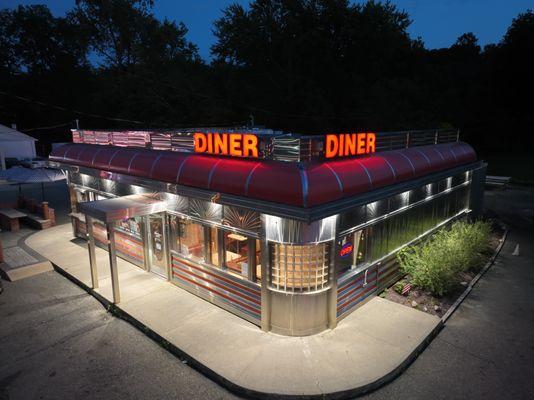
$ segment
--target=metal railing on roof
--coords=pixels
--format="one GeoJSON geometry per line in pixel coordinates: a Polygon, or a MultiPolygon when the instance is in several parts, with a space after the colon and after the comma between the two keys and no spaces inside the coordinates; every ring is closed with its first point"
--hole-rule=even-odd
{"type": "MultiPolygon", "coordinates": [[[[72,130],[73,142],[78,143],[144,148],[159,150],[190,152],[194,152],[194,140],[193,136],[195,132],[240,133],[253,133],[260,137],[259,150],[261,158],[290,162],[303,162],[321,158],[323,154],[324,142],[324,135],[308,135],[286,134],[268,129],[248,128],[244,127],[228,129],[223,128],[216,130],[212,128],[196,129],[189,129],[181,131],[106,131],[84,130],[72,130]]],[[[405,148],[453,142],[459,141],[459,130],[453,129],[439,129],[435,130],[417,130],[390,132],[376,132],[376,152],[396,150],[405,148]]]]}

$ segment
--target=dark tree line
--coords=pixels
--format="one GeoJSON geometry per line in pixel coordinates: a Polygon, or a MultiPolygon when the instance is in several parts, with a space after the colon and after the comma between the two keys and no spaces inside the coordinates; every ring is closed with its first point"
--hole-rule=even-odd
{"type": "Polygon", "coordinates": [[[473,33],[465,33],[449,48],[430,50],[418,39],[411,38],[407,31],[411,21],[409,15],[387,2],[353,4],[346,0],[254,0],[247,9],[237,4],[226,7],[213,27],[217,41],[212,48],[212,61],[208,64],[200,58],[197,47],[186,39],[187,29],[182,23],[155,19],[150,0],[78,0],[75,7],[63,17],[55,17],[44,4],[0,10],[0,121],[7,124],[15,121],[21,130],[60,125],[56,128],[27,131],[45,140],[65,140],[69,121],[79,118],[84,128],[137,128],[229,125],[254,123],[288,131],[312,133],[364,130],[393,130],[456,127],[461,129],[466,140],[489,149],[525,149],[534,147],[531,131],[534,117],[531,98],[534,92],[534,13],[528,11],[517,16],[500,42],[481,49],[473,33]]]}

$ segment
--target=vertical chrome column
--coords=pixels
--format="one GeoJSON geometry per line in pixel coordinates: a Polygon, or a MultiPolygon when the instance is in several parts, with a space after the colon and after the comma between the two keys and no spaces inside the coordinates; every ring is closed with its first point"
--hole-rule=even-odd
{"type": "Polygon", "coordinates": [[[271,330],[271,294],[269,289],[270,281],[270,270],[269,259],[270,261],[268,243],[263,232],[260,244],[261,242],[261,329],[267,332],[271,330]]]}
{"type": "Polygon", "coordinates": [[[247,279],[253,282],[255,282],[256,278],[256,239],[254,238],[249,237],[247,240],[248,252],[248,256],[247,260],[248,266],[247,275],[247,279]]]}
{"type": "Polygon", "coordinates": [[[88,237],[88,246],[90,266],[91,277],[92,287],[94,289],[98,288],[98,274],[96,257],[95,248],[95,243],[93,233],[93,220],[91,216],[85,215],[87,235],[88,237]]]}
{"type": "Polygon", "coordinates": [[[266,237],[266,231],[267,231],[265,214],[261,214],[260,218],[261,222],[260,238],[261,260],[261,313],[261,329],[267,332],[271,330],[271,299],[269,287],[270,283],[270,266],[269,264],[270,260],[268,243],[266,237]]]}
{"type": "Polygon", "coordinates": [[[338,214],[336,218],[334,240],[330,250],[329,271],[329,286],[330,286],[327,303],[328,327],[331,329],[335,328],[337,324],[337,291],[338,287],[337,282],[337,262],[340,249],[340,238],[338,237],[339,231],[340,218],[338,214]]]}
{"type": "Polygon", "coordinates": [[[150,262],[149,245],[150,247],[149,238],[149,228],[150,230],[149,222],[149,218],[148,216],[145,216],[141,217],[141,225],[142,239],[143,247],[144,263],[144,267],[145,271],[149,271],[150,262]]]}
{"type": "Polygon", "coordinates": [[[116,304],[120,303],[120,296],[118,274],[118,270],[116,253],[115,244],[115,240],[114,223],[110,222],[106,224],[107,232],[108,246],[109,260],[111,272],[111,277],[113,297],[113,302],[116,304]]]}
{"type": "Polygon", "coordinates": [[[165,212],[161,214],[163,220],[162,224],[163,246],[163,250],[165,259],[166,271],[166,276],[167,280],[171,280],[171,267],[170,246],[170,229],[168,216],[165,212]]]}

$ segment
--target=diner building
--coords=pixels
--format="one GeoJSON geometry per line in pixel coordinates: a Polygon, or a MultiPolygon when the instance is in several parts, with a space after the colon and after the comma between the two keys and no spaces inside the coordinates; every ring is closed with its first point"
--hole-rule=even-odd
{"type": "Polygon", "coordinates": [[[469,214],[476,216],[480,213],[486,164],[479,160],[471,146],[460,141],[458,131],[442,130],[383,133],[350,133],[307,136],[254,128],[198,129],[178,131],[107,131],[73,130],[73,143],[54,149],[50,156],[50,164],[67,171],[72,211],[73,234],[88,241],[88,255],[93,287],[98,287],[95,245],[109,250],[114,303],[120,302],[120,280],[115,259],[119,256],[142,269],[200,297],[269,331],[285,335],[304,336],[335,328],[337,323],[366,301],[397,281],[401,275],[394,256],[398,250],[425,237],[441,226],[469,214]]]}

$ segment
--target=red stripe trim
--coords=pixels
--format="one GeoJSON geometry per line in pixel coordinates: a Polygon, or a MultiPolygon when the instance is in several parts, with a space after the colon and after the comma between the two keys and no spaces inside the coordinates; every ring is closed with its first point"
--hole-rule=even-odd
{"type": "Polygon", "coordinates": [[[208,282],[218,287],[241,297],[247,300],[255,303],[261,306],[261,302],[256,299],[253,298],[243,294],[236,290],[220,284],[212,280],[208,280],[203,277],[192,272],[180,266],[173,266],[173,272],[177,269],[183,272],[184,273],[191,275],[203,281],[208,282]]]}
{"type": "Polygon", "coordinates": [[[363,296],[371,291],[371,290],[376,289],[376,285],[373,285],[368,288],[362,291],[359,295],[343,304],[339,305],[338,304],[337,311],[338,311],[341,309],[346,307],[346,306],[351,304],[358,300],[363,296]]]}
{"type": "Polygon", "coordinates": [[[385,282],[389,282],[389,280],[395,276],[400,271],[392,271],[388,274],[384,275],[384,276],[379,278],[379,284],[383,284],[385,282]]]}
{"type": "MultiPolygon", "coordinates": [[[[364,277],[362,274],[362,276],[352,282],[351,283],[350,285],[346,285],[340,292],[338,289],[338,296],[341,292],[346,290],[353,286],[358,286],[364,281],[364,277]]],[[[350,289],[350,290],[339,297],[338,297],[338,301],[343,299],[344,298],[354,290],[355,289],[350,289]]]]}
{"type": "Polygon", "coordinates": [[[199,286],[207,290],[207,291],[215,293],[221,297],[222,297],[230,301],[230,302],[239,304],[242,307],[248,309],[255,314],[260,315],[260,312],[256,309],[246,304],[232,298],[224,294],[198,283],[173,271],[173,276],[175,276],[179,278],[189,282],[195,285],[195,286],[199,286]]]}
{"type": "MultiPolygon", "coordinates": [[[[338,303],[342,301],[358,290],[364,286],[360,285],[357,285],[356,287],[347,292],[342,296],[338,298],[338,303]]],[[[373,278],[369,280],[369,283],[375,282],[374,284],[376,287],[376,276],[374,277],[370,277],[373,278]]],[[[363,280],[363,277],[362,278],[363,280]]]]}
{"type": "Polygon", "coordinates": [[[173,266],[175,261],[188,266],[203,273],[205,273],[225,281],[231,284],[241,288],[247,291],[251,292],[258,296],[262,295],[260,291],[250,287],[244,285],[237,282],[236,281],[223,276],[204,269],[200,266],[192,264],[177,257],[174,255],[172,256],[173,266]]]}

